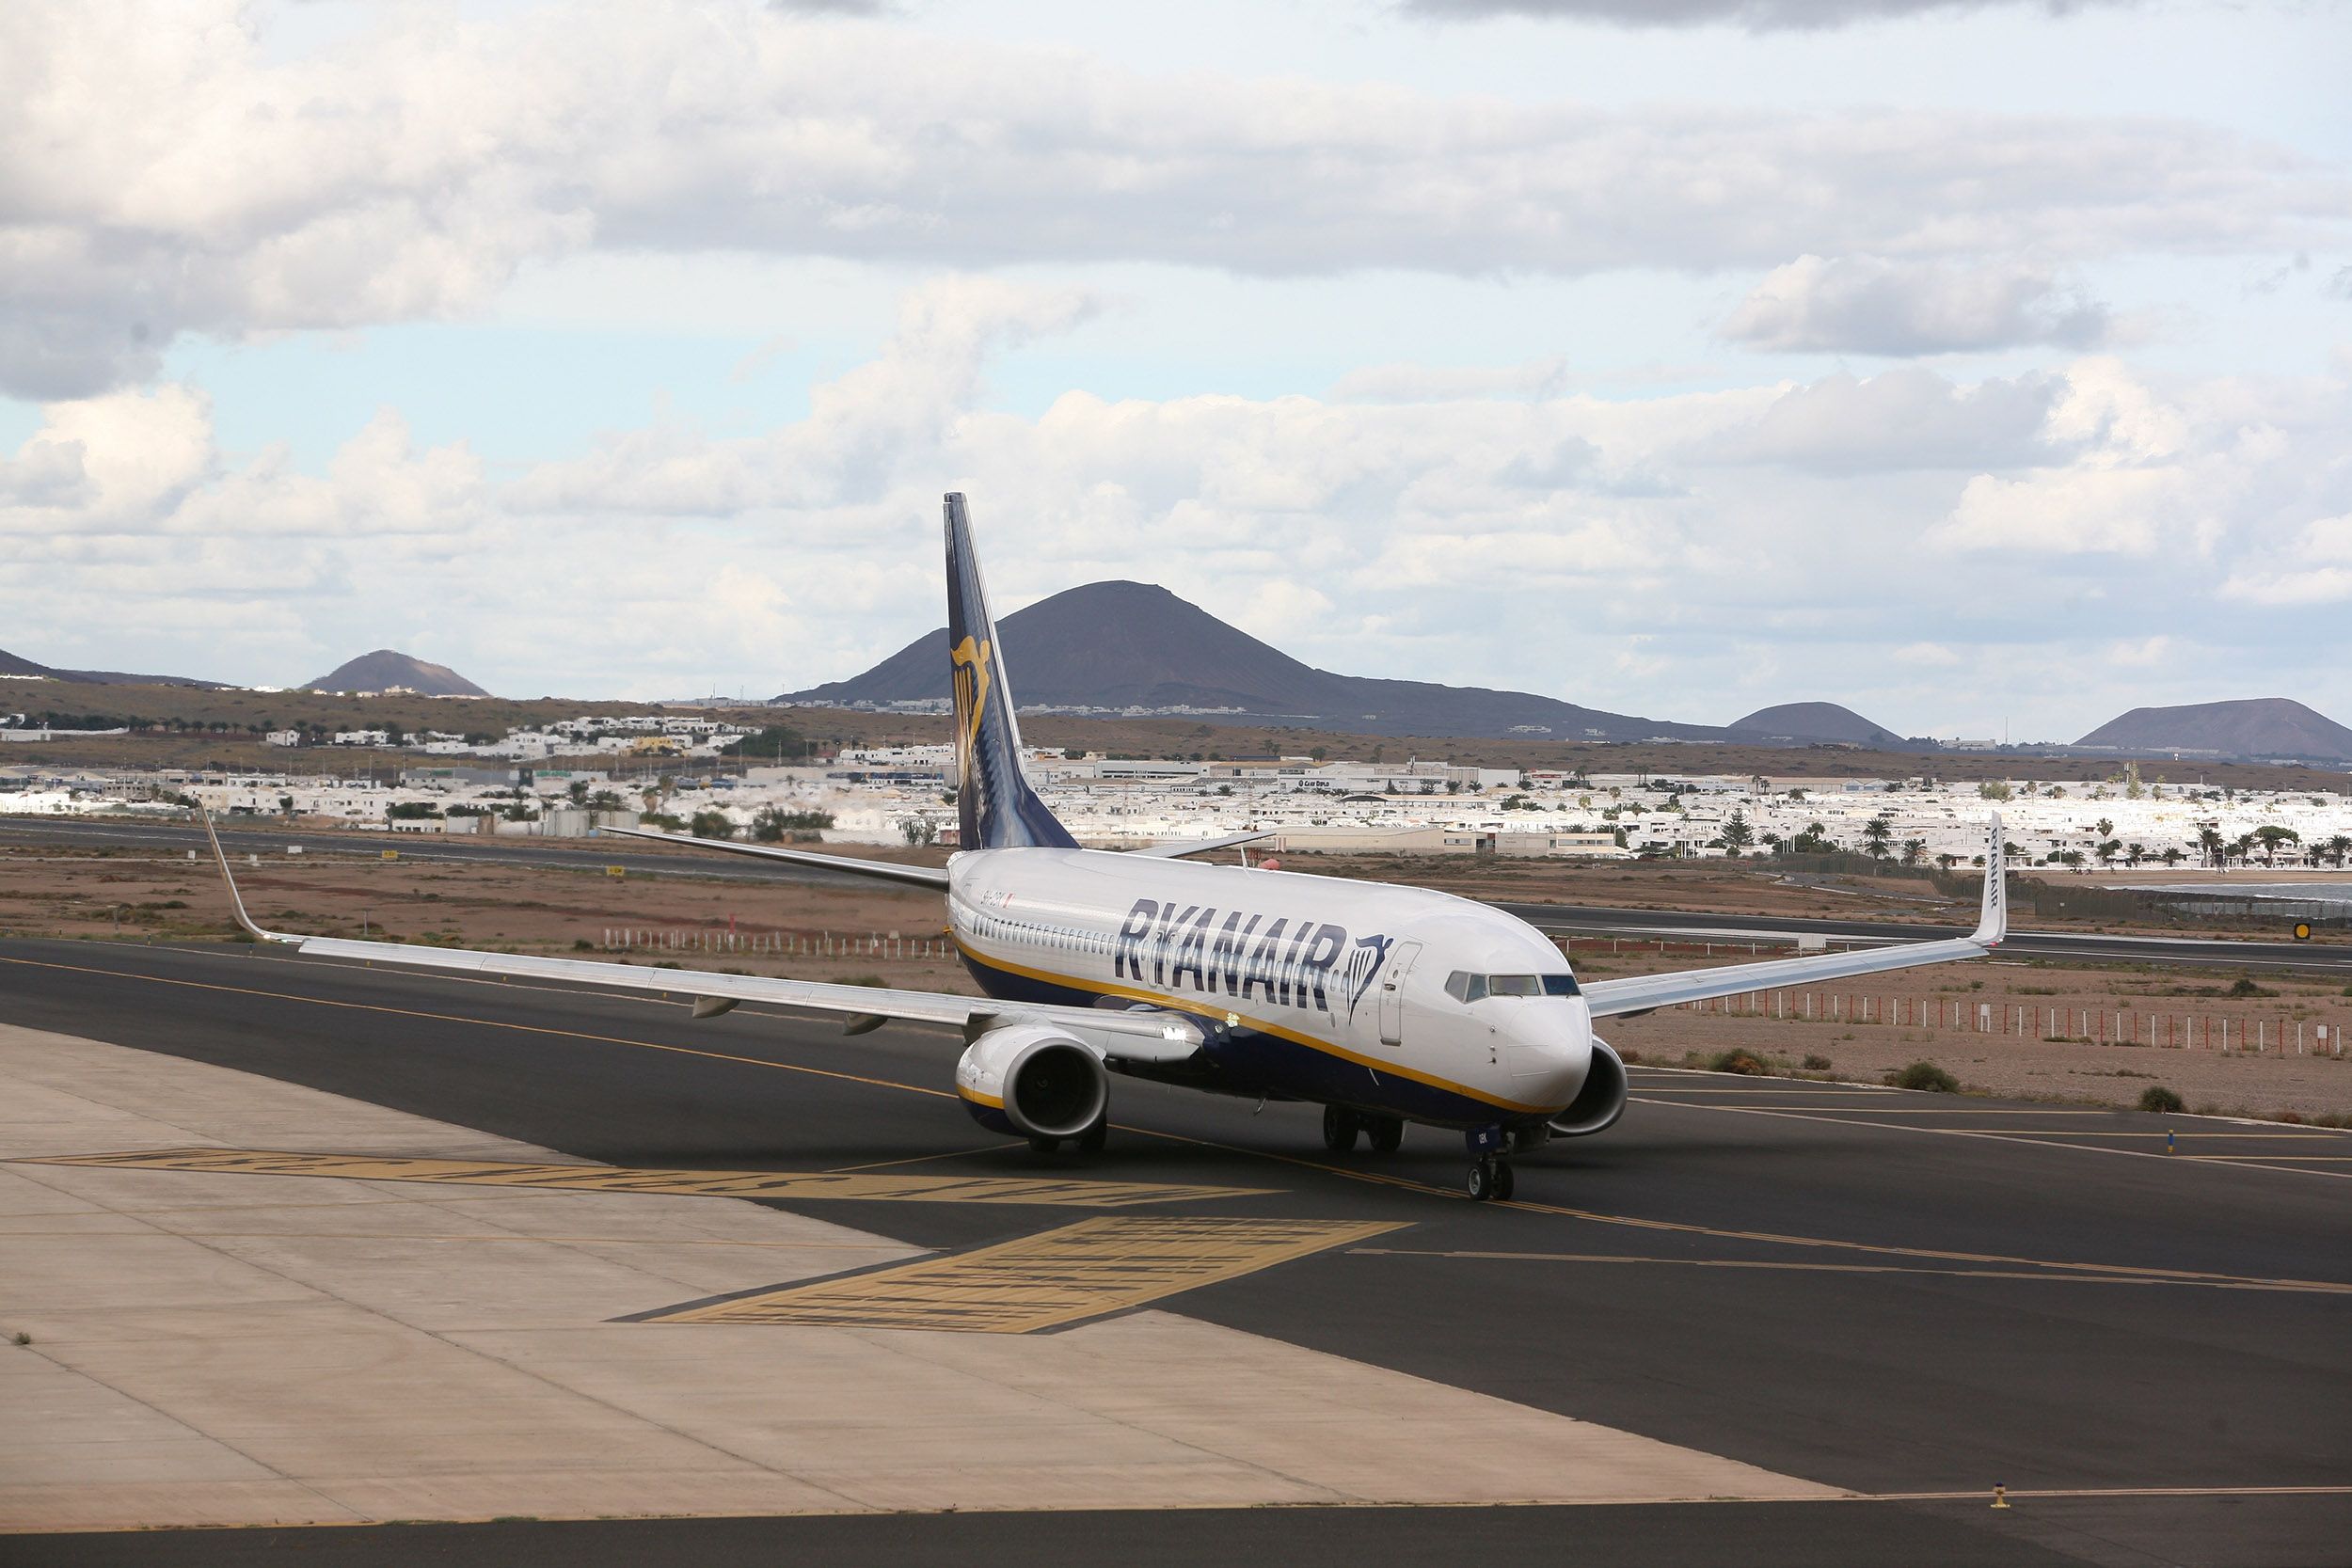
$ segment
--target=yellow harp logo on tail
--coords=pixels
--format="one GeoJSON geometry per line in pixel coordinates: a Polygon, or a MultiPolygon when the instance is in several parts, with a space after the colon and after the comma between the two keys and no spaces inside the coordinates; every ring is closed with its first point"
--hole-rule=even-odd
{"type": "Polygon", "coordinates": [[[966,783],[971,779],[973,752],[992,679],[989,669],[993,645],[968,636],[951,650],[953,687],[957,714],[959,772],[966,783]]]}

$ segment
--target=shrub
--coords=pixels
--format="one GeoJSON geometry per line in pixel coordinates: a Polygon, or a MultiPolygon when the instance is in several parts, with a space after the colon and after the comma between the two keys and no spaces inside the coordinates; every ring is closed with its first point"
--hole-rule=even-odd
{"type": "Polygon", "coordinates": [[[1960,1086],[1958,1082],[1950,1073],[1930,1061],[1920,1060],[1888,1075],[1887,1081],[1892,1086],[1909,1090],[1944,1093],[1957,1093],[1960,1086]]]}
{"type": "Polygon", "coordinates": [[[1830,1057],[1818,1053],[1809,1053],[1803,1059],[1803,1066],[1806,1070],[1824,1071],[1829,1070],[1834,1066],[1830,1057]]]}
{"type": "Polygon", "coordinates": [[[1733,1049],[1719,1053],[1708,1058],[1705,1065],[1706,1070],[1746,1075],[1771,1075],[1771,1068],[1756,1055],[1743,1049],[1733,1049]]]}
{"type": "Polygon", "coordinates": [[[2138,1109],[2143,1112],[2161,1114],[2179,1114],[2185,1110],[2185,1102],[2177,1093],[2162,1085],[2152,1085],[2142,1091],[2137,1102],[2138,1109]]]}
{"type": "Polygon", "coordinates": [[[2259,986],[2250,975],[2242,974],[2229,987],[2224,994],[2235,998],[2263,997],[2272,996],[2276,993],[2259,986]]]}

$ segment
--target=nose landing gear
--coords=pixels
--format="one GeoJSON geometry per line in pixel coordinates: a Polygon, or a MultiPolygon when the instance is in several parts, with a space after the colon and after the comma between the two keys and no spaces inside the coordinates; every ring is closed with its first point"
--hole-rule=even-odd
{"type": "Polygon", "coordinates": [[[1470,1130],[1465,1136],[1471,1162],[1466,1180],[1466,1192],[1473,1201],[1509,1200],[1515,1188],[1514,1171],[1506,1156],[1511,1144],[1504,1129],[1497,1126],[1470,1130]]]}
{"type": "Polygon", "coordinates": [[[1514,1169],[1508,1161],[1492,1157],[1482,1157],[1470,1165],[1465,1184],[1468,1195],[1474,1201],[1507,1201],[1512,1197],[1515,1188],[1514,1169]]]}

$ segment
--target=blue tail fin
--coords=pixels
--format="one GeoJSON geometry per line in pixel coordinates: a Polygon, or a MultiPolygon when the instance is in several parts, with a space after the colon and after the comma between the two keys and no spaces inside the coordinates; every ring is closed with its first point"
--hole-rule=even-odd
{"type": "Polygon", "coordinates": [[[1001,649],[987,602],[962,494],[949,493],[944,498],[949,646],[954,701],[961,847],[966,849],[1020,847],[1075,847],[1075,841],[1028,785],[1022,768],[1020,737],[1001,649]]]}

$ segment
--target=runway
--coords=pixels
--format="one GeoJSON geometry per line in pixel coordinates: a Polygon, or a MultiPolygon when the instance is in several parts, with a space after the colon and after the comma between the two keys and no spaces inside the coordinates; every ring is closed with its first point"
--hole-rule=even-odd
{"type": "MultiPolygon", "coordinates": [[[[1082,1511],[986,1517],[431,1526],[441,1560],[551,1560],[627,1549],[633,1560],[919,1560],[1104,1549],[1145,1563],[1250,1549],[1316,1562],[1500,1550],[1640,1561],[2344,1562],[2352,1531],[2352,1135],[1636,1069],[1636,1101],[1617,1131],[1524,1159],[1516,1203],[1476,1206],[1457,1196],[1458,1142],[1417,1130],[1395,1157],[1324,1155],[1311,1107],[1225,1101],[1120,1081],[1104,1154],[1044,1159],[977,1132],[946,1092],[958,1040],[910,1026],[847,1040],[828,1025],[745,1009],[700,1023],[662,1003],[355,968],[252,950],[0,942],[6,1022],[255,1073],[596,1162],[626,1182],[882,1165],[950,1182],[1116,1183],[1223,1193],[1120,1212],[1323,1227],[1331,1242],[1152,1299],[1184,1317],[1850,1492],[1850,1500],[1542,1509],[1208,1511],[1157,1518],[1082,1511]],[[2022,1500],[1998,1513],[1985,1506],[1996,1482],[2022,1500]]],[[[756,1201],[948,1256],[1035,1243],[1091,1213],[1050,1199],[907,1201],[903,1192],[784,1190],[756,1201]]],[[[55,1562],[227,1560],[261,1537],[173,1533],[0,1540],[0,1560],[55,1562]]],[[[326,1561],[398,1561],[427,1537],[397,1530],[307,1531],[301,1546],[326,1561]]],[[[414,1168],[377,1179],[439,1180],[451,1173],[414,1168]]]]}
{"type": "MultiPolygon", "coordinates": [[[[392,848],[407,859],[595,869],[619,865],[630,874],[805,884],[838,881],[831,874],[778,863],[654,848],[625,839],[544,840],[527,837],[452,838],[424,834],[373,835],[355,844],[353,834],[275,831],[249,825],[223,826],[220,836],[233,853],[274,853],[299,844],[306,853],[375,857],[392,848]]],[[[1705,913],[1600,906],[1502,901],[1494,905],[1546,930],[1571,933],[1708,936],[1729,941],[1812,936],[1841,942],[1924,941],[1966,934],[1964,927],[1873,920],[1828,920],[1770,915],[1705,913]]],[[[2352,944],[2105,935],[2084,932],[2012,929],[2003,954],[2019,958],[2203,967],[2242,966],[2352,974],[2352,944]]],[[[0,842],[144,848],[177,854],[203,847],[201,834],[192,826],[0,816],[0,842]]]]}

